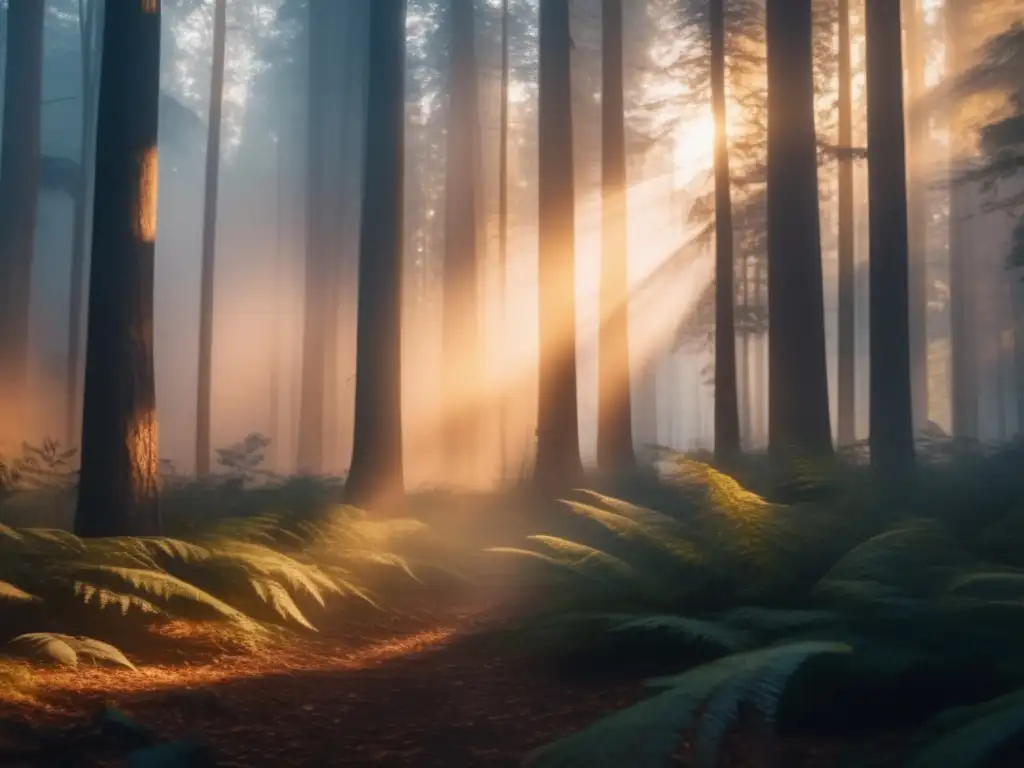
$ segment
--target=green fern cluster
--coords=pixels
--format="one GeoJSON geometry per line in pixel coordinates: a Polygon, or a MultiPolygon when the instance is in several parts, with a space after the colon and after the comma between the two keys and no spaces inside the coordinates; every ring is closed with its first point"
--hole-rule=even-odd
{"type": "Polygon", "coordinates": [[[127,660],[114,647],[80,635],[116,635],[173,617],[227,622],[241,640],[253,644],[269,638],[274,625],[315,631],[312,611],[322,610],[330,599],[353,599],[375,605],[369,584],[373,567],[412,573],[407,562],[387,549],[387,525],[370,522],[357,510],[329,507],[313,517],[283,513],[221,519],[193,532],[188,538],[136,537],[82,539],[62,530],[0,527],[0,639],[66,664],[79,657],[124,665],[127,660]],[[29,631],[42,627],[52,630],[45,633],[29,631]]]}
{"type": "MultiPolygon", "coordinates": [[[[983,533],[988,529],[1008,530],[1022,517],[1019,502],[999,503],[1007,489],[1024,484],[1006,475],[1006,451],[971,456],[962,475],[940,482],[953,498],[973,497],[972,509],[983,511],[975,529],[966,524],[967,510],[936,501],[933,488],[924,487],[904,510],[877,509],[870,488],[845,495],[842,478],[816,502],[772,504],[704,464],[669,457],[676,502],[656,511],[588,493],[588,503],[571,502],[568,509],[590,522],[593,529],[571,539],[543,535],[530,537],[528,547],[498,550],[542,564],[565,578],[557,614],[542,614],[528,630],[562,643],[561,655],[572,658],[596,647],[612,648],[600,658],[607,666],[622,667],[650,653],[655,638],[664,665],[687,671],[652,682],[664,691],[535,753],[528,762],[537,766],[666,765],[684,731],[696,729],[699,764],[715,765],[724,735],[748,711],[770,725],[778,719],[787,727],[824,729],[888,726],[897,715],[907,726],[934,718],[892,765],[978,767],[1024,734],[1024,567],[1013,558],[1001,558],[983,533]]],[[[924,467],[923,473],[950,474],[950,464],[924,467]]]]}

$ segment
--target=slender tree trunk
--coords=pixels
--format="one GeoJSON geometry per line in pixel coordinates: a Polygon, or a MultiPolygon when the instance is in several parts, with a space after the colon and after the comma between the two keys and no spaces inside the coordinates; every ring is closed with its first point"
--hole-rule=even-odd
{"type": "MultiPolygon", "coordinates": [[[[922,110],[912,109],[908,111],[908,221],[909,243],[909,302],[911,378],[914,432],[922,430],[928,422],[928,328],[927,295],[928,291],[927,228],[928,213],[927,206],[926,152],[928,144],[928,117],[922,110]]],[[[907,54],[904,58],[909,70],[907,104],[911,106],[926,92],[925,73],[927,50],[924,42],[923,21],[918,0],[904,0],[905,32],[907,54]]]]}
{"type": "Polygon", "coordinates": [[[623,15],[622,0],[603,0],[602,31],[602,254],[600,292],[600,326],[598,364],[597,464],[601,470],[618,471],[635,464],[632,434],[631,398],[630,385],[628,255],[626,192],[627,188],[623,69],[623,15]]]}
{"type": "Polygon", "coordinates": [[[1012,294],[1014,326],[1014,386],[1016,409],[1016,435],[1024,438],[1024,284],[1021,283],[1018,271],[1018,280],[1011,285],[1012,294]]]}
{"type": "MultiPolygon", "coordinates": [[[[955,438],[978,439],[977,357],[974,348],[974,310],[972,277],[969,262],[970,258],[966,204],[967,189],[955,183],[949,187],[949,214],[948,223],[951,366],[951,391],[952,431],[955,438]]],[[[946,0],[945,15],[947,46],[947,76],[957,76],[963,65],[963,39],[969,16],[962,0],[946,0]]],[[[959,105],[954,102],[950,105],[949,122],[951,172],[955,172],[957,145],[957,138],[963,131],[959,105]]]]}
{"type": "Polygon", "coordinates": [[[68,445],[76,445],[80,436],[81,401],[79,387],[81,373],[83,310],[86,289],[85,278],[89,216],[93,194],[93,175],[95,150],[96,101],[98,97],[98,79],[95,75],[93,63],[95,33],[102,5],[98,0],[78,0],[79,20],[81,76],[80,93],[82,111],[79,156],[79,173],[76,184],[72,230],[72,242],[68,328],[68,363],[65,398],[65,439],[68,445]]]}
{"type": "Polygon", "coordinates": [[[822,456],[832,453],[826,362],[814,104],[812,0],[767,0],[768,92],[768,159],[767,163],[769,350],[769,450],[779,467],[789,455],[822,456]]]}
{"type": "MultiPolygon", "coordinates": [[[[509,206],[508,201],[509,105],[510,56],[509,43],[509,0],[502,0],[501,45],[501,65],[499,157],[498,181],[499,187],[499,239],[498,256],[499,290],[498,308],[500,345],[503,350],[507,337],[507,320],[506,305],[507,299],[509,206]]],[[[506,379],[506,366],[502,364],[499,375],[498,430],[499,452],[499,476],[503,480],[507,477],[508,463],[507,451],[508,437],[507,432],[509,383],[506,379]]]]}
{"type": "Polygon", "coordinates": [[[0,165],[0,289],[7,293],[0,307],[0,363],[3,369],[3,398],[7,411],[0,431],[6,439],[22,440],[18,414],[24,414],[28,395],[30,293],[39,183],[43,37],[45,4],[39,0],[9,0],[2,141],[0,165]]]}
{"type": "MultiPolygon", "coordinates": [[[[838,310],[837,443],[845,447],[856,442],[856,402],[855,253],[854,164],[851,152],[845,151],[839,156],[838,220],[838,310]]],[[[839,146],[844,150],[852,148],[852,93],[851,44],[849,0],[839,0],[839,47],[838,98],[839,146]]]]}
{"type": "Polygon", "coordinates": [[[733,230],[726,103],[725,34],[725,0],[712,0],[709,7],[711,70],[711,96],[715,127],[714,153],[715,243],[716,274],[715,301],[714,449],[716,461],[727,465],[741,453],[738,407],[734,301],[735,295],[733,230]]]}
{"type": "Polygon", "coordinates": [[[370,10],[366,151],[358,281],[359,285],[353,454],[347,489],[353,504],[385,503],[403,491],[402,400],[401,373],[404,152],[405,21],[406,0],[374,0],[370,10]]]}
{"type": "Polygon", "coordinates": [[[449,99],[445,185],[445,248],[442,310],[442,343],[444,410],[445,417],[444,446],[448,478],[457,481],[475,480],[479,448],[479,416],[481,404],[475,401],[481,390],[481,356],[478,311],[478,239],[475,147],[479,144],[479,106],[475,44],[475,18],[473,0],[450,0],[449,99]]]}
{"type": "Polygon", "coordinates": [[[750,448],[752,444],[753,426],[751,386],[751,352],[749,254],[744,250],[740,263],[742,275],[741,282],[741,307],[739,369],[739,389],[741,447],[750,448]]]}
{"type": "Polygon", "coordinates": [[[540,5],[539,102],[538,126],[539,156],[538,194],[539,198],[539,320],[540,338],[536,481],[540,488],[553,492],[573,487],[582,477],[578,430],[576,342],[576,314],[573,147],[570,50],[571,46],[569,0],[546,0],[540,5]]]}
{"type": "Polygon", "coordinates": [[[872,464],[885,479],[903,485],[908,479],[914,463],[914,447],[911,387],[909,300],[909,257],[900,0],[867,0],[865,11],[869,168],[870,276],[870,357],[869,434],[872,464]]]}
{"type": "Polygon", "coordinates": [[[97,133],[96,194],[99,205],[95,206],[90,274],[81,463],[75,533],[84,536],[153,535],[160,533],[158,436],[153,361],[153,291],[158,179],[157,133],[160,73],[160,0],[133,0],[110,4],[105,12],[97,133]]]}
{"type": "MultiPolygon", "coordinates": [[[[276,471],[281,471],[281,462],[283,461],[280,404],[281,396],[281,338],[282,314],[280,310],[280,293],[274,290],[271,297],[271,329],[270,372],[268,414],[268,436],[271,440],[272,464],[276,471]]],[[[283,189],[282,142],[284,130],[284,121],[279,125],[275,145],[275,246],[273,270],[274,286],[281,286],[284,278],[283,263],[283,212],[284,200],[283,189]]]]}
{"type": "Polygon", "coordinates": [[[327,220],[325,196],[326,186],[324,175],[325,125],[325,107],[328,54],[331,44],[329,23],[331,0],[310,0],[308,28],[309,39],[306,194],[306,234],[305,285],[303,317],[302,352],[297,457],[297,466],[300,473],[319,474],[324,473],[324,432],[326,368],[326,329],[330,271],[327,264],[327,220]]]}
{"type": "Polygon", "coordinates": [[[226,0],[216,0],[214,7],[213,44],[205,176],[205,196],[202,237],[202,255],[200,303],[199,356],[198,364],[195,463],[197,476],[203,477],[209,474],[211,458],[212,363],[213,355],[215,264],[220,151],[225,61],[226,0]]]}

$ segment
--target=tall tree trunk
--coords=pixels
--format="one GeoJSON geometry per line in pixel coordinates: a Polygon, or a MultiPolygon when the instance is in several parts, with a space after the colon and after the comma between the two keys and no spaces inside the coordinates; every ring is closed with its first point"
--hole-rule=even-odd
{"type": "Polygon", "coordinates": [[[40,0],[11,0],[9,5],[0,178],[0,290],[7,292],[0,308],[0,364],[3,368],[3,398],[7,410],[2,428],[3,438],[22,440],[17,414],[25,412],[28,377],[30,296],[39,182],[43,38],[45,3],[40,0]]]}
{"type": "Polygon", "coordinates": [[[767,0],[766,16],[768,60],[768,148],[767,171],[769,347],[769,450],[778,467],[790,455],[819,456],[832,454],[826,363],[814,102],[812,0],[767,0]]]}
{"type": "MultiPolygon", "coordinates": [[[[507,319],[508,231],[509,227],[508,202],[509,105],[510,56],[509,43],[509,0],[502,0],[501,43],[501,73],[499,131],[499,162],[498,177],[499,235],[498,258],[499,287],[498,313],[501,344],[503,348],[507,334],[507,319]]],[[[499,453],[499,475],[502,480],[506,478],[508,463],[507,450],[508,446],[507,423],[508,419],[509,383],[506,379],[506,366],[502,365],[499,376],[498,429],[499,453]]]]}
{"type": "Polygon", "coordinates": [[[370,12],[366,151],[359,259],[355,411],[353,455],[346,489],[353,504],[383,503],[403,492],[402,399],[401,376],[404,153],[405,20],[406,0],[374,0],[370,12]]]}
{"type": "Polygon", "coordinates": [[[211,421],[214,297],[214,287],[220,148],[225,62],[226,12],[226,0],[216,0],[214,7],[213,46],[205,175],[205,199],[203,216],[200,300],[199,356],[198,363],[195,462],[197,476],[202,477],[209,474],[211,458],[211,421]]]}
{"type": "Polygon", "coordinates": [[[443,270],[442,329],[443,388],[445,421],[444,450],[449,479],[457,481],[476,480],[481,404],[475,401],[481,390],[482,351],[480,347],[478,308],[478,244],[476,172],[476,149],[479,143],[479,106],[475,44],[475,17],[473,0],[450,0],[450,35],[448,89],[449,101],[445,182],[445,254],[443,270]]]}
{"type": "MultiPolygon", "coordinates": [[[[972,275],[969,262],[970,258],[966,201],[969,190],[962,185],[954,183],[949,188],[948,245],[949,253],[950,347],[952,430],[954,437],[974,439],[979,438],[978,421],[979,412],[977,372],[978,362],[974,347],[974,309],[972,275]]],[[[947,76],[955,77],[964,65],[963,39],[969,16],[964,0],[946,0],[945,15],[947,47],[947,76]]],[[[949,109],[950,160],[951,172],[955,173],[957,138],[964,130],[958,104],[954,100],[949,109]]]]}
{"type": "Polygon", "coordinates": [[[870,245],[870,306],[869,319],[870,357],[869,432],[872,465],[885,478],[902,487],[908,478],[914,463],[914,439],[912,414],[909,312],[909,257],[900,1],[896,0],[868,0],[865,7],[867,112],[870,245]]]}
{"type": "Polygon", "coordinates": [[[538,191],[539,201],[539,381],[537,431],[536,480],[539,487],[551,491],[574,487],[583,476],[578,433],[576,349],[575,214],[570,50],[572,46],[568,0],[545,0],[540,6],[539,95],[538,125],[539,159],[538,191]]]}
{"type": "Polygon", "coordinates": [[[712,108],[715,124],[714,155],[715,234],[716,285],[715,294],[714,454],[719,463],[726,464],[735,459],[741,452],[738,407],[734,300],[735,296],[733,231],[726,103],[725,36],[725,0],[712,0],[709,9],[711,67],[710,71],[712,108]]]}
{"type": "Polygon", "coordinates": [[[81,373],[83,310],[86,286],[84,282],[87,256],[88,217],[91,210],[95,153],[96,104],[99,80],[94,71],[93,59],[95,38],[103,4],[97,0],[78,0],[79,20],[81,79],[80,87],[81,125],[79,156],[79,173],[76,184],[72,230],[72,241],[68,330],[68,362],[65,397],[65,439],[68,445],[76,445],[80,436],[81,401],[79,387],[81,373]]]}
{"type": "MultiPolygon", "coordinates": [[[[908,197],[910,357],[913,418],[915,432],[922,430],[928,422],[928,330],[927,295],[928,291],[927,230],[928,213],[927,206],[926,154],[928,143],[928,115],[921,110],[912,108],[908,112],[908,197]]],[[[920,0],[904,0],[905,36],[907,51],[904,59],[909,67],[908,90],[906,103],[912,107],[926,92],[925,69],[927,57],[920,0]]]]}
{"type": "Polygon", "coordinates": [[[297,457],[297,467],[300,473],[319,474],[324,473],[324,434],[326,367],[326,327],[328,316],[330,270],[327,263],[328,229],[325,196],[326,187],[324,170],[325,106],[328,62],[331,39],[329,0],[309,0],[308,31],[309,38],[307,130],[305,280],[297,457]]]}
{"type": "Polygon", "coordinates": [[[597,464],[601,470],[619,471],[635,463],[632,435],[629,323],[628,254],[626,192],[627,188],[623,69],[623,15],[622,0],[603,0],[602,29],[602,254],[600,285],[600,317],[598,367],[597,464]]]}
{"type": "Polygon", "coordinates": [[[160,0],[134,0],[110,4],[105,12],[97,133],[96,192],[91,256],[80,481],[74,531],[81,536],[154,535],[160,533],[158,436],[153,363],[153,292],[158,180],[157,132],[160,72],[160,0]]]}
{"type": "Polygon", "coordinates": [[[839,0],[838,140],[842,152],[839,157],[838,218],[838,300],[837,441],[840,446],[852,445],[856,440],[855,250],[854,163],[850,150],[852,146],[852,94],[851,41],[849,0],[839,0]]]}

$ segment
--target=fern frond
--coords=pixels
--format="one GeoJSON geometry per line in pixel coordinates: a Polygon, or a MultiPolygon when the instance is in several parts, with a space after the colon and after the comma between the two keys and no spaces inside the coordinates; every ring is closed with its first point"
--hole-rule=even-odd
{"type": "Polygon", "coordinates": [[[1021,599],[1024,595],[1024,572],[1014,571],[981,570],[964,573],[954,578],[947,588],[949,593],[964,596],[986,599],[1021,599]]]}
{"type": "Polygon", "coordinates": [[[1024,689],[1020,689],[997,699],[972,707],[961,707],[941,713],[927,730],[944,732],[915,755],[907,768],[943,768],[954,765],[958,768],[980,768],[988,763],[999,751],[1024,733],[1024,689]]]}
{"type": "Polygon", "coordinates": [[[713,746],[716,732],[731,725],[740,702],[754,705],[769,723],[773,722],[778,703],[789,680],[804,662],[815,655],[850,652],[851,647],[843,643],[808,641],[735,654],[695,668],[682,674],[650,680],[650,685],[667,689],[660,694],[599,720],[581,731],[541,748],[527,758],[526,764],[535,768],[619,768],[628,764],[631,768],[661,768],[674,750],[682,731],[695,722],[700,707],[706,703],[701,729],[708,728],[702,739],[713,746]]]}
{"type": "Polygon", "coordinates": [[[136,668],[119,649],[112,645],[92,638],[55,633],[28,633],[15,637],[10,643],[16,645],[27,645],[38,655],[46,656],[59,663],[74,667],[78,665],[79,656],[83,656],[98,661],[103,661],[135,670],[136,668]]]}
{"type": "Polygon", "coordinates": [[[316,631],[315,627],[308,620],[296,604],[290,593],[281,584],[269,579],[252,579],[250,583],[257,595],[279,615],[286,620],[292,621],[312,631],[316,631]]]}
{"type": "Polygon", "coordinates": [[[617,622],[608,629],[612,632],[665,632],[689,640],[696,640],[714,645],[731,652],[736,652],[750,647],[752,638],[746,633],[728,626],[720,622],[670,614],[636,616],[607,614],[607,618],[617,622]]]}
{"type": "Polygon", "coordinates": [[[127,615],[129,611],[134,609],[147,614],[158,614],[162,611],[154,604],[137,595],[116,592],[84,582],[76,581],[73,588],[76,595],[82,597],[85,604],[89,605],[95,603],[101,610],[109,606],[117,606],[122,616],[127,615]]]}
{"type": "Polygon", "coordinates": [[[0,581],[0,601],[21,602],[38,602],[40,598],[26,592],[15,585],[5,581],[0,581]]]}

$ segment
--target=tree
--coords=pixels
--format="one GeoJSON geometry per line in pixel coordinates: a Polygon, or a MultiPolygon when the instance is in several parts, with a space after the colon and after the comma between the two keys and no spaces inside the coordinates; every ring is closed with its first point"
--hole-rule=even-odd
{"type": "Polygon", "coordinates": [[[218,184],[219,180],[220,146],[225,64],[226,0],[214,0],[213,47],[205,174],[205,201],[203,214],[199,349],[197,389],[196,451],[195,455],[196,473],[201,477],[209,474],[211,455],[211,418],[215,258],[216,246],[218,184]]]}
{"type": "Polygon", "coordinates": [[[305,281],[297,458],[298,471],[317,475],[324,471],[324,451],[325,389],[327,370],[327,326],[331,317],[327,309],[330,299],[329,283],[331,275],[328,265],[328,216],[323,155],[325,146],[325,104],[328,79],[329,54],[331,47],[330,0],[309,0],[307,21],[308,69],[306,197],[305,281]]]}
{"type": "Polygon", "coordinates": [[[78,0],[78,18],[81,72],[80,92],[81,116],[79,163],[74,200],[68,328],[68,368],[65,397],[65,431],[68,445],[78,441],[81,406],[79,387],[81,363],[85,267],[86,263],[88,218],[92,201],[95,152],[95,129],[99,79],[96,75],[93,60],[97,28],[101,22],[103,4],[95,0],[78,0]]]}
{"type": "MultiPolygon", "coordinates": [[[[926,154],[928,143],[928,114],[922,110],[912,109],[908,112],[908,190],[907,203],[909,254],[909,303],[911,392],[914,430],[925,428],[928,421],[928,301],[927,234],[928,210],[926,168],[926,154]]],[[[906,57],[908,72],[906,102],[912,106],[926,93],[925,74],[927,55],[923,18],[919,0],[904,0],[906,57]]]]}
{"type": "Polygon", "coordinates": [[[374,0],[370,10],[366,148],[359,258],[355,406],[355,422],[352,460],[346,488],[353,504],[382,503],[403,491],[401,359],[404,161],[405,81],[405,0],[374,0]]]}
{"type": "Polygon", "coordinates": [[[444,410],[446,425],[443,431],[448,474],[453,479],[472,479],[479,450],[479,404],[471,400],[479,395],[482,379],[477,300],[478,286],[477,163],[479,142],[479,106],[475,44],[474,0],[450,0],[450,23],[448,93],[449,99],[445,187],[445,217],[442,318],[442,342],[444,410]]]}
{"type": "MultiPolygon", "coordinates": [[[[952,431],[955,438],[978,439],[979,405],[978,401],[977,360],[975,345],[975,310],[973,296],[973,276],[970,269],[967,239],[967,191],[959,183],[950,186],[948,226],[949,259],[950,345],[952,431]]],[[[956,76],[965,67],[964,38],[971,17],[963,0],[948,0],[944,5],[947,45],[947,71],[956,76]]],[[[951,99],[948,117],[949,125],[951,165],[956,163],[957,137],[966,132],[961,115],[962,109],[957,99],[951,99]]]]}
{"type": "Polygon", "coordinates": [[[812,0],[768,0],[766,10],[768,99],[767,110],[767,174],[769,345],[769,451],[776,462],[784,461],[787,455],[819,456],[832,454],[829,418],[822,280],[814,102],[812,0]]]}
{"type": "Polygon", "coordinates": [[[540,5],[538,138],[539,146],[538,198],[539,208],[539,380],[535,479],[539,487],[546,490],[560,490],[574,485],[582,476],[578,431],[576,356],[575,258],[572,108],[570,53],[571,46],[569,0],[545,0],[540,5]]]}
{"type": "Polygon", "coordinates": [[[158,499],[159,461],[153,362],[153,290],[158,168],[157,137],[160,71],[160,0],[111,3],[105,12],[97,127],[96,198],[100,203],[94,210],[85,373],[81,465],[75,532],[83,536],[154,535],[160,532],[158,499]]]}
{"type": "MultiPolygon", "coordinates": [[[[838,354],[837,377],[837,441],[840,446],[852,445],[856,440],[856,412],[855,255],[854,159],[850,151],[845,151],[838,157],[838,317],[837,340],[838,354]]],[[[850,13],[849,0],[838,0],[838,42],[839,60],[838,83],[838,144],[841,149],[849,150],[852,146],[852,83],[850,13]]]]}
{"type": "MultiPolygon", "coordinates": [[[[6,293],[0,308],[0,364],[4,368],[5,401],[16,409],[24,408],[28,374],[30,293],[39,182],[43,38],[45,4],[39,0],[11,0],[8,11],[8,25],[2,142],[0,165],[0,286],[6,293]]],[[[21,437],[12,433],[13,411],[5,420],[4,429],[10,438],[21,437]]]]}
{"type": "Polygon", "coordinates": [[[726,104],[725,27],[725,0],[711,0],[709,10],[711,99],[715,125],[714,156],[713,160],[715,207],[715,253],[716,275],[715,304],[715,396],[714,415],[716,460],[725,463],[734,460],[741,450],[738,405],[734,301],[735,289],[732,208],[726,104]]]}
{"type": "Polygon", "coordinates": [[[632,437],[631,388],[628,319],[629,309],[626,193],[626,153],[623,72],[623,15],[622,0],[604,0],[602,10],[602,261],[601,265],[598,394],[597,455],[598,468],[611,471],[620,470],[635,463],[632,437]]]}
{"type": "MultiPolygon", "coordinates": [[[[500,338],[504,339],[507,328],[506,303],[507,297],[508,245],[508,163],[509,141],[509,81],[510,77],[509,44],[509,0],[502,0],[501,15],[501,69],[499,131],[499,158],[498,177],[499,191],[498,212],[499,242],[498,247],[499,303],[498,309],[500,338]]],[[[507,468],[507,434],[508,398],[505,388],[509,385],[502,376],[498,403],[499,421],[498,432],[500,477],[504,479],[507,468]]]]}
{"type": "Polygon", "coordinates": [[[900,2],[896,0],[867,0],[865,21],[867,45],[866,66],[868,147],[869,153],[870,288],[870,442],[872,463],[888,480],[906,480],[913,463],[914,453],[910,364],[908,227],[900,2]]]}

